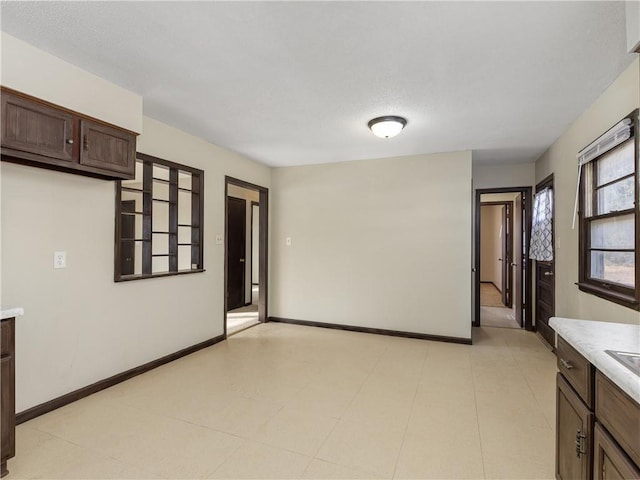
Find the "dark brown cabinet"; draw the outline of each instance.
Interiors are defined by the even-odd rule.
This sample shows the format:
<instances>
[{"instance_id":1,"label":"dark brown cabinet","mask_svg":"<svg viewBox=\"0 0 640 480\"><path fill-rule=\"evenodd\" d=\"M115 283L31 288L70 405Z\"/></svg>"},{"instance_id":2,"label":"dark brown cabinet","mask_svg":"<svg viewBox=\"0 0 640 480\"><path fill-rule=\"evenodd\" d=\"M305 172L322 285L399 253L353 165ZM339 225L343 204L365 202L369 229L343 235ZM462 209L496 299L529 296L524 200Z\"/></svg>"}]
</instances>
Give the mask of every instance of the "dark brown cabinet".
<instances>
[{"instance_id":1,"label":"dark brown cabinet","mask_svg":"<svg viewBox=\"0 0 640 480\"><path fill-rule=\"evenodd\" d=\"M592 441L593 413L566 381L562 374L558 373L557 380L557 402L556 449L556 478L566 480L587 480L591 478L591 469L592 465L590 445Z\"/></svg>"},{"instance_id":2,"label":"dark brown cabinet","mask_svg":"<svg viewBox=\"0 0 640 480\"><path fill-rule=\"evenodd\" d=\"M612 480L635 479L640 479L640 471L629 459L623 450L617 444L604 428L596 423L594 437L594 480Z\"/></svg>"},{"instance_id":3,"label":"dark brown cabinet","mask_svg":"<svg viewBox=\"0 0 640 480\"><path fill-rule=\"evenodd\" d=\"M557 336L557 358L558 362L556 428L556 478L560 480L587 479L602 480L625 479L640 479L640 406L562 338Z\"/></svg>"},{"instance_id":4,"label":"dark brown cabinet","mask_svg":"<svg viewBox=\"0 0 640 480\"><path fill-rule=\"evenodd\" d=\"M0 440L0 477L4 477L8 473L7 466L7 461L15 455L15 361L14 356L15 334L15 318L9 318L0 320Z\"/></svg>"},{"instance_id":5,"label":"dark brown cabinet","mask_svg":"<svg viewBox=\"0 0 640 480\"><path fill-rule=\"evenodd\" d=\"M136 135L131 132L67 110L32 97L4 88L1 92L2 102L2 117L1 140L3 160L29 164L74 173L110 179L133 179L135 174Z\"/></svg>"}]
</instances>

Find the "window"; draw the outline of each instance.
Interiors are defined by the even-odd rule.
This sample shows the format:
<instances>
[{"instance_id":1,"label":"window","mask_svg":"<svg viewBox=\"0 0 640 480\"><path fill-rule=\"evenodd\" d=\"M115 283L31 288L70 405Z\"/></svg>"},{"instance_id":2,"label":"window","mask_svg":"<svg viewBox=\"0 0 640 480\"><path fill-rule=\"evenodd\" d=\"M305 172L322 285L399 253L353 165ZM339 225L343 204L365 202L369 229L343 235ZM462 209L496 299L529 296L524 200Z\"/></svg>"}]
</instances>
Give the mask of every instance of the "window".
<instances>
[{"instance_id":1,"label":"window","mask_svg":"<svg viewBox=\"0 0 640 480\"><path fill-rule=\"evenodd\" d=\"M638 122L638 110L630 115L586 148L579 154L581 171L580 184L580 242L579 289L640 311L640 247L639 178L638 137L636 133Z\"/></svg>"},{"instance_id":2,"label":"window","mask_svg":"<svg viewBox=\"0 0 640 480\"><path fill-rule=\"evenodd\" d=\"M135 179L116 182L115 266L114 281L122 281L203 271L203 222L204 172L196 169L147 155L137 153Z\"/></svg>"}]
</instances>

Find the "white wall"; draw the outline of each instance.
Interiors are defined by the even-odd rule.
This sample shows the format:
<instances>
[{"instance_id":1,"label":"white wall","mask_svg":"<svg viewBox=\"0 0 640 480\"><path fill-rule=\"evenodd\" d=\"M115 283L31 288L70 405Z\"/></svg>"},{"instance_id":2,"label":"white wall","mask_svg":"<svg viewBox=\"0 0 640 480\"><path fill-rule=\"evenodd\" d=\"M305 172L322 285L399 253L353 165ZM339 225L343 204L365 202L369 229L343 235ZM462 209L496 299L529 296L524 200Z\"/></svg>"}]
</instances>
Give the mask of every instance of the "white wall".
<instances>
[{"instance_id":1,"label":"white wall","mask_svg":"<svg viewBox=\"0 0 640 480\"><path fill-rule=\"evenodd\" d=\"M144 116L136 128L134 105L138 97L24 43L2 34L2 80L11 79L6 85L76 110L145 133L138 138L138 151L204 170L204 264L206 272L202 273L118 283L113 282L115 207L114 182L95 179L4 162L0 164L2 232L2 304L24 307L25 315L16 321L16 408L19 412L110 376L219 335L223 333L223 283L224 277L223 246L215 244L215 235L224 233L224 196L225 174L269 188L271 169ZM67 269L53 270L53 251L67 251ZM72 91L77 94L79 104L65 103ZM65 78L73 81L67 92L61 86ZM19 62L24 53L24 65Z\"/></svg>"},{"instance_id":2,"label":"white wall","mask_svg":"<svg viewBox=\"0 0 640 480\"><path fill-rule=\"evenodd\" d=\"M480 281L493 283L502 292L502 264L499 260L502 256L502 236L504 233L502 230L502 211L505 206L497 205L486 205L481 207L481 226L480 230L481 244L481 258Z\"/></svg>"},{"instance_id":3,"label":"white wall","mask_svg":"<svg viewBox=\"0 0 640 480\"><path fill-rule=\"evenodd\" d=\"M464 338L470 338L470 304L471 236L471 152L446 153L299 167L278 168L272 171L272 222L270 296L270 316ZM285 246L285 237L292 237L292 246Z\"/></svg>"},{"instance_id":4,"label":"white wall","mask_svg":"<svg viewBox=\"0 0 640 480\"><path fill-rule=\"evenodd\" d=\"M527 163L529 164L497 165L473 165L472 173L474 190L479 189L483 189L509 187L535 186L535 163Z\"/></svg>"},{"instance_id":5,"label":"white wall","mask_svg":"<svg viewBox=\"0 0 640 480\"><path fill-rule=\"evenodd\" d=\"M138 151L205 170L204 247L205 273L113 283L114 227L114 183L3 162L0 167L2 191L2 302L24 307L25 315L16 321L16 380L18 412L97 381L223 333L223 282L224 276L223 245L215 245L215 235L224 232L224 176L229 175L269 187L269 169L146 117L143 136L139 137ZM52 268L53 251L66 250L68 267L56 270Z\"/></svg>"},{"instance_id":6,"label":"white wall","mask_svg":"<svg viewBox=\"0 0 640 480\"><path fill-rule=\"evenodd\" d=\"M4 32L0 32L1 61L0 66L0 81L2 85L50 102L138 133L142 132L143 105L141 96L120 87L62 60Z\"/></svg>"},{"instance_id":7,"label":"white wall","mask_svg":"<svg viewBox=\"0 0 640 480\"><path fill-rule=\"evenodd\" d=\"M640 107L640 60L636 59L600 97L590 108L586 110L556 142L536 161L536 180L540 181L552 173L554 174L555 217L556 283L556 316L589 319L615 322L640 324L640 313L631 309L580 291L575 283L578 279L578 230L571 227L577 179L577 161L576 156L579 151L636 108Z\"/></svg>"}]
</instances>

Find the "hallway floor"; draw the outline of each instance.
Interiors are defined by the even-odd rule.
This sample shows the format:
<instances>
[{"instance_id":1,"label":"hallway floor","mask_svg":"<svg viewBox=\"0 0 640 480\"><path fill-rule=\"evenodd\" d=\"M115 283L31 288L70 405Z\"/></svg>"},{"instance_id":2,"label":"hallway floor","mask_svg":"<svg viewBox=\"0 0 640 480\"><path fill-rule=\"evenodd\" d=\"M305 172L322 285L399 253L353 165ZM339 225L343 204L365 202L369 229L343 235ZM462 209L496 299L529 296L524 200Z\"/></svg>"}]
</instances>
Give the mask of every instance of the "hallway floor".
<instances>
[{"instance_id":1,"label":"hallway floor","mask_svg":"<svg viewBox=\"0 0 640 480\"><path fill-rule=\"evenodd\" d=\"M258 285L252 285L252 303L246 306L232 310L227 313L227 336L229 336L256 325L259 323L258 310L258 303L259 289Z\"/></svg>"},{"instance_id":2,"label":"hallway floor","mask_svg":"<svg viewBox=\"0 0 640 480\"><path fill-rule=\"evenodd\" d=\"M474 346L375 335L269 322L241 332L223 342L18 426L16 459L9 461L9 480L20 478L316 478L457 478L554 479L555 358L533 333L515 329L473 328Z\"/></svg>"}]
</instances>

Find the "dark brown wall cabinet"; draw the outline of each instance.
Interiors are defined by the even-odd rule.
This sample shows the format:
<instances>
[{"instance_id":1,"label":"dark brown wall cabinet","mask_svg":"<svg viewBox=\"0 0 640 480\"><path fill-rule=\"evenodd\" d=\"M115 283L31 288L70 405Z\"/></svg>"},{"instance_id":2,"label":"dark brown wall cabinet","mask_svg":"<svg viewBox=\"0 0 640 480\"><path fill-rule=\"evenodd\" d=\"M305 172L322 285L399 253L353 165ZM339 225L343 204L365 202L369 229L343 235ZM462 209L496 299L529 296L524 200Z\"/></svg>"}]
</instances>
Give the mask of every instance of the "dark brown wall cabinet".
<instances>
[{"instance_id":1,"label":"dark brown wall cabinet","mask_svg":"<svg viewBox=\"0 0 640 480\"><path fill-rule=\"evenodd\" d=\"M556 479L561 480L587 480L640 479L640 471L637 466L640 461L640 406L600 372L586 359L558 335L557 350L558 361L556 429Z\"/></svg>"},{"instance_id":2,"label":"dark brown wall cabinet","mask_svg":"<svg viewBox=\"0 0 640 480\"><path fill-rule=\"evenodd\" d=\"M110 179L132 179L135 175L136 134L131 132L70 111L35 98L4 88L1 92L2 102L2 117L1 144L2 160L17 162L74 173Z\"/></svg>"},{"instance_id":3,"label":"dark brown wall cabinet","mask_svg":"<svg viewBox=\"0 0 640 480\"><path fill-rule=\"evenodd\" d=\"M0 321L0 437L0 477L4 477L8 473L7 466L7 461L15 455L15 365L14 353L15 337L15 318L8 318Z\"/></svg>"}]
</instances>

